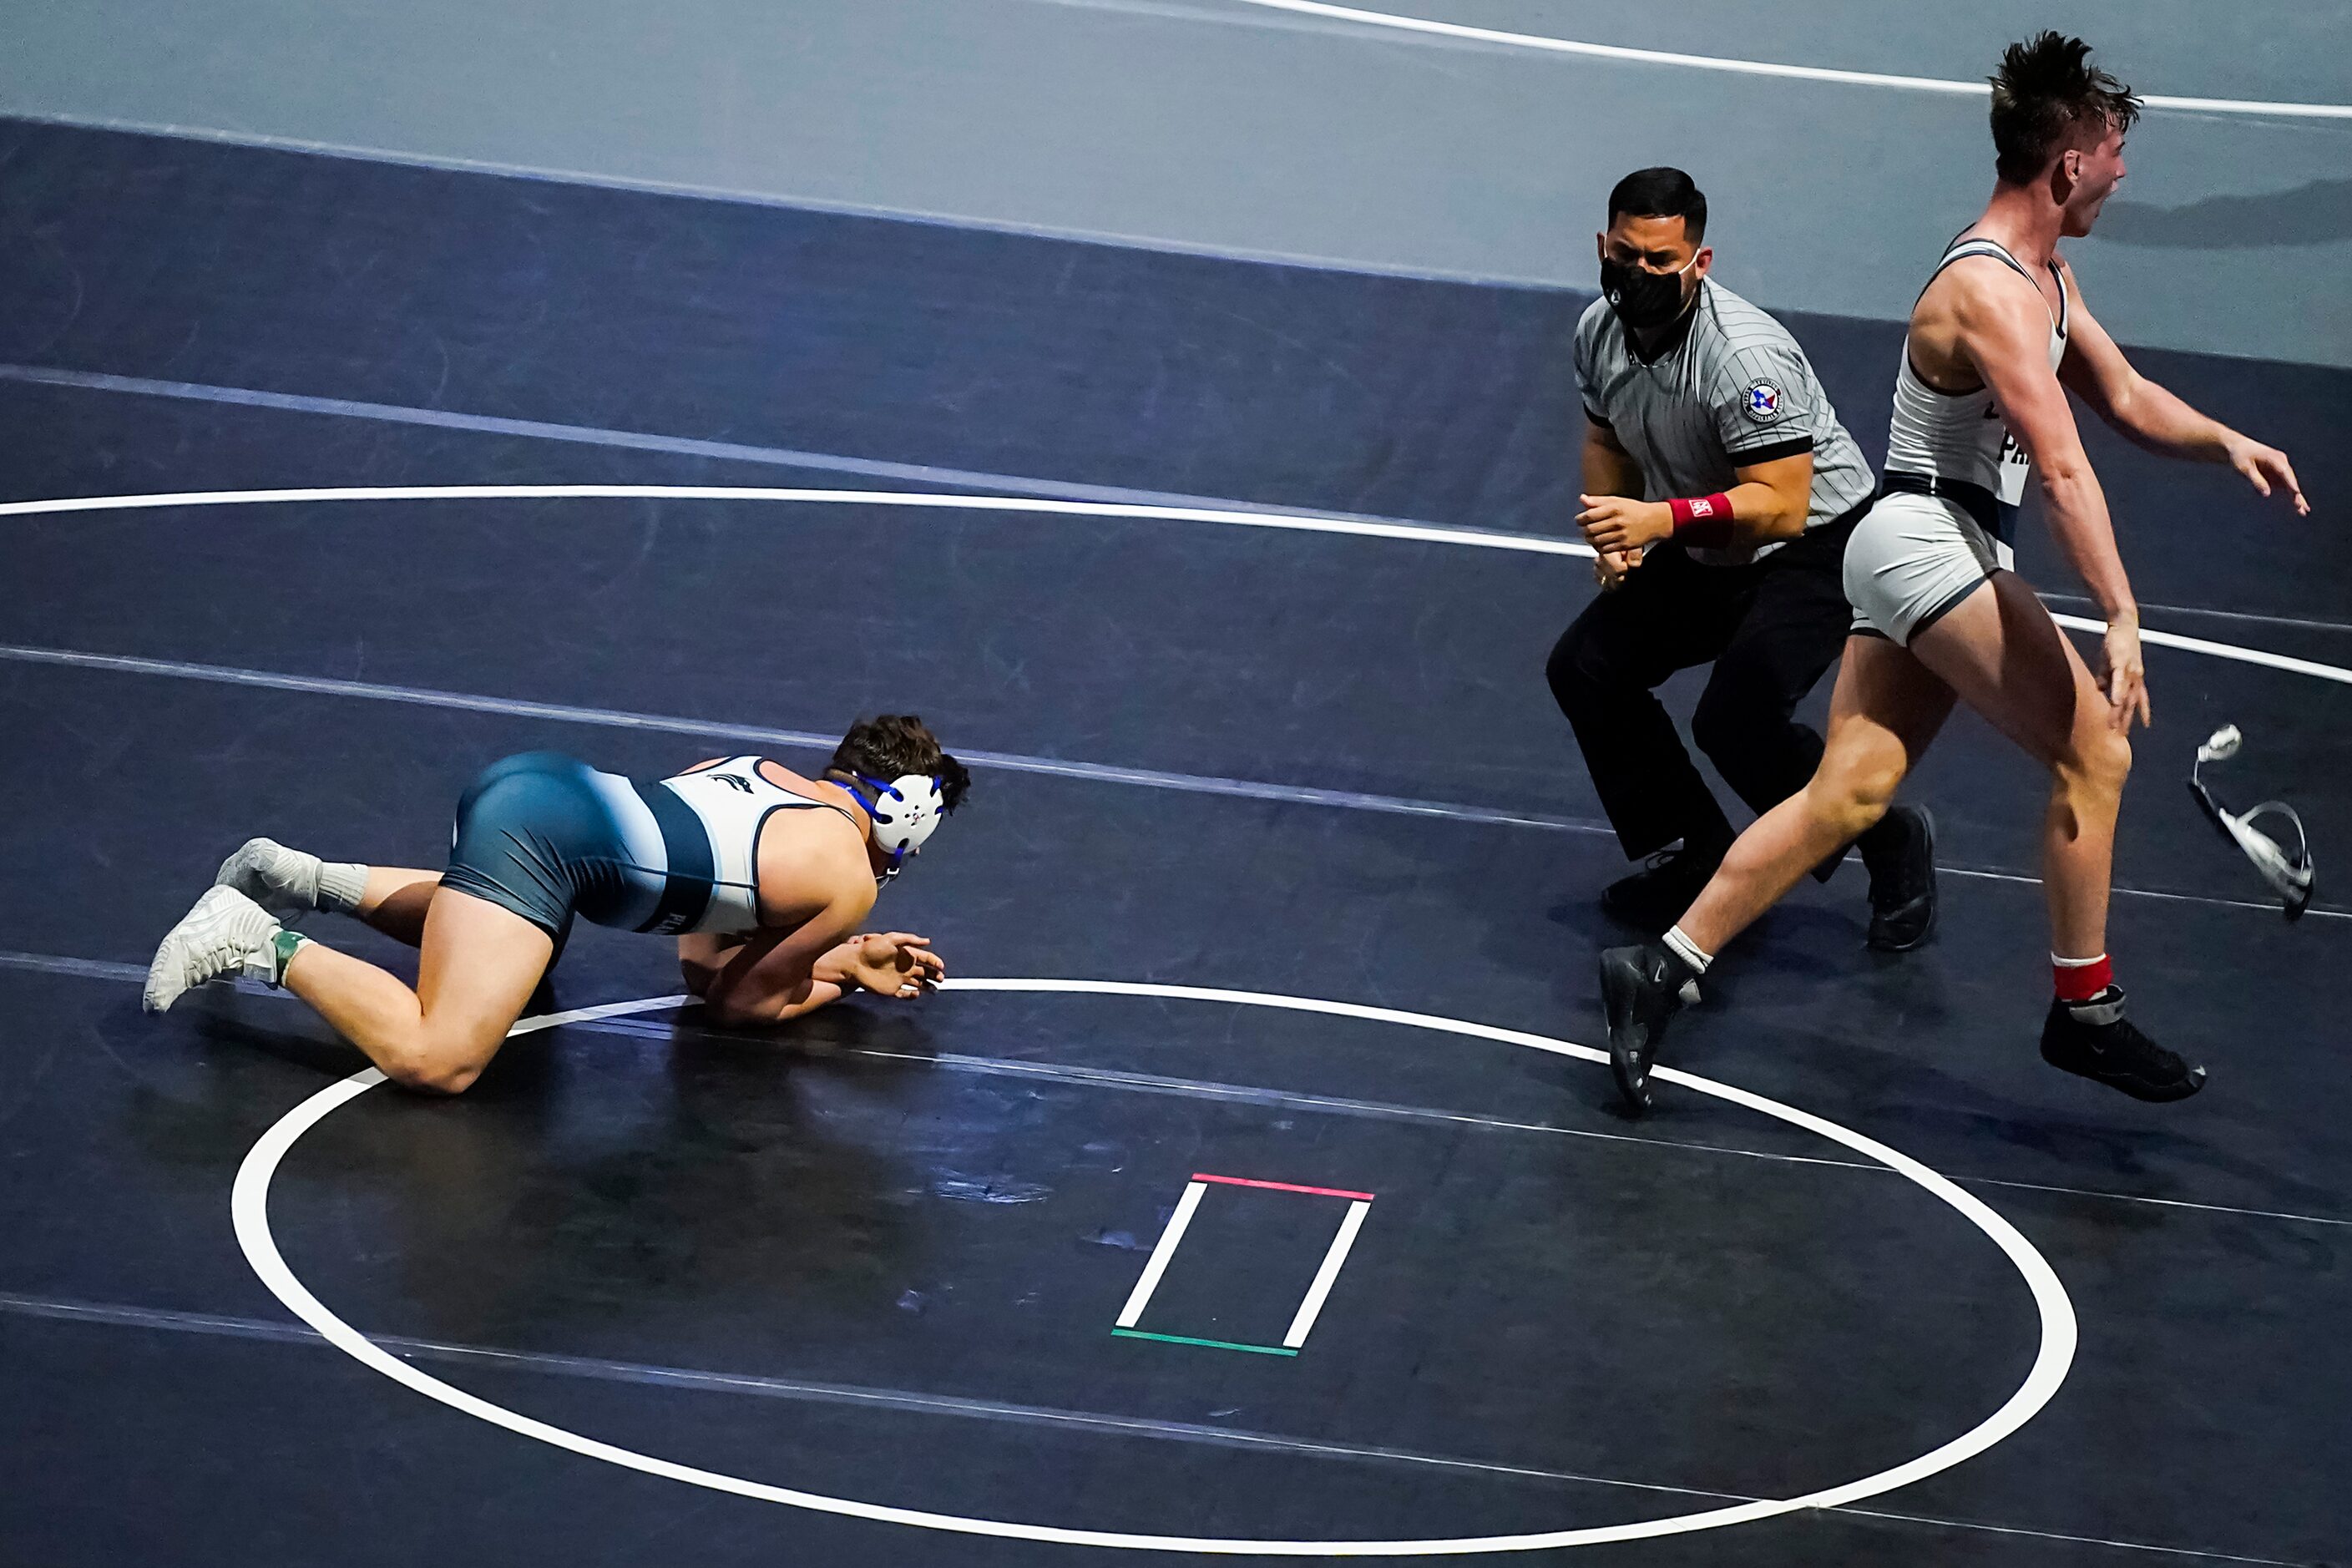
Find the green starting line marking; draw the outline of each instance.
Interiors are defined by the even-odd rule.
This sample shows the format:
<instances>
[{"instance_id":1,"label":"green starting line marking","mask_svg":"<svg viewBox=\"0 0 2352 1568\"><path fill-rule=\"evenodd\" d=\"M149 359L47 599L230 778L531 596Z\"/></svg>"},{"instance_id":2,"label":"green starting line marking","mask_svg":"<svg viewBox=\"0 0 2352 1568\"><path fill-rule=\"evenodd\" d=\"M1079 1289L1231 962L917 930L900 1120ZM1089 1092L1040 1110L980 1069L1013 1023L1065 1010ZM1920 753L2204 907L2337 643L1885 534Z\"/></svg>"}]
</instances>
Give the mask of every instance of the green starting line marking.
<instances>
[{"instance_id":1,"label":"green starting line marking","mask_svg":"<svg viewBox=\"0 0 2352 1568\"><path fill-rule=\"evenodd\" d=\"M1297 1349L1248 1344L1202 1338L1146 1331L1115 1326L1110 1331L1116 1336L1199 1346L1262 1354L1296 1357L1299 1352Z\"/></svg>"}]
</instances>

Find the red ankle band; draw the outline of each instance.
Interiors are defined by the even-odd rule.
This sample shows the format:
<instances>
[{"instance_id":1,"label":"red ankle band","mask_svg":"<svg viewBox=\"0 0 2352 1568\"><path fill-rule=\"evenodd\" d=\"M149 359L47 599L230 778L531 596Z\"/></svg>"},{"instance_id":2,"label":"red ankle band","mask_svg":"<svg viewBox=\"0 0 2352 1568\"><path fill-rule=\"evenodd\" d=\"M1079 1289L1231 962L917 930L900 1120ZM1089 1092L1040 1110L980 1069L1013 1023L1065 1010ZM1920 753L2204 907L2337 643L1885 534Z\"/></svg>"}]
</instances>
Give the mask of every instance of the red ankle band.
<instances>
[{"instance_id":1,"label":"red ankle band","mask_svg":"<svg viewBox=\"0 0 2352 1568\"><path fill-rule=\"evenodd\" d=\"M2108 955L2102 954L2095 959L2085 962L2058 961L2053 954L2053 971L2056 994L2059 1000L2071 1003L2090 1001L2113 984L2113 966Z\"/></svg>"}]
</instances>

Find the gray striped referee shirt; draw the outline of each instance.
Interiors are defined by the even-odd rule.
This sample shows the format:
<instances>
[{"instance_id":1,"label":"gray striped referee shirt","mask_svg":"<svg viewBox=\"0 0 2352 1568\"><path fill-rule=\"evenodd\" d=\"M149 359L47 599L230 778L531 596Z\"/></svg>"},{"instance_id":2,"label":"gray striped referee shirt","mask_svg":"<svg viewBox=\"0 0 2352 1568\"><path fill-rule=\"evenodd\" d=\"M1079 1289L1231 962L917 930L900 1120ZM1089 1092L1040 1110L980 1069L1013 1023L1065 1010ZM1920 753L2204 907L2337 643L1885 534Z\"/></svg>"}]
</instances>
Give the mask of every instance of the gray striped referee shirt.
<instances>
[{"instance_id":1,"label":"gray striped referee shirt","mask_svg":"<svg viewBox=\"0 0 2352 1568\"><path fill-rule=\"evenodd\" d=\"M1582 315L1576 332L1575 362L1587 416L1612 428L1642 473L1646 500L1704 496L1731 489L1737 468L1811 451L1814 463L1807 528L1831 521L1864 502L1874 490L1874 477L1856 444L1840 422L1803 352L1780 322L1727 289L1706 279L1678 341L1669 337L1654 361L1644 362L1633 351L1622 325L1605 300L1597 300ZM1735 564L1780 549L1777 542L1754 549L1687 549L1691 558L1710 564Z\"/></svg>"}]
</instances>

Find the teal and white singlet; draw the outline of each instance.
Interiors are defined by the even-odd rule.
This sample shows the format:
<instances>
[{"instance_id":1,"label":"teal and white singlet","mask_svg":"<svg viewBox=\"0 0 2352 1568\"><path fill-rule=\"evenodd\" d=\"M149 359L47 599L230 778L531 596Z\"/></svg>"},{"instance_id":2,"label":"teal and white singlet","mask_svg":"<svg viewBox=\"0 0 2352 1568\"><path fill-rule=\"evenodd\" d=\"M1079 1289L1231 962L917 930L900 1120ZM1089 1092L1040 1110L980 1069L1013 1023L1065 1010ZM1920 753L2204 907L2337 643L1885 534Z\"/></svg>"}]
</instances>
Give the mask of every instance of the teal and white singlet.
<instances>
[{"instance_id":1,"label":"teal and white singlet","mask_svg":"<svg viewBox=\"0 0 2352 1568\"><path fill-rule=\"evenodd\" d=\"M602 772L561 752L544 752L511 756L491 765L469 785L457 808L451 856L442 884L507 908L561 941L574 915L605 927L656 933L742 933L757 927L757 846L768 816L782 809L832 809L856 823L856 817L839 806L796 794L763 777L758 756L737 756L658 781L638 781Z\"/></svg>"}]
</instances>

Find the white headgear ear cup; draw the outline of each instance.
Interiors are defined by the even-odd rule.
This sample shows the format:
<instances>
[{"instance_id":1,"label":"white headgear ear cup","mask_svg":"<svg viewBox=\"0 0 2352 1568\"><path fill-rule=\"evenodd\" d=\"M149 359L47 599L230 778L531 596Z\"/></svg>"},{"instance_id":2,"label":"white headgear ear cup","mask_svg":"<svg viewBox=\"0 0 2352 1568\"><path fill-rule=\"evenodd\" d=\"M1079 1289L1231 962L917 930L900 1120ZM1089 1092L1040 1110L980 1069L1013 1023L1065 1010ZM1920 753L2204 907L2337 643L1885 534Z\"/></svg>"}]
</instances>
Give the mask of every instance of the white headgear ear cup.
<instances>
[{"instance_id":1,"label":"white headgear ear cup","mask_svg":"<svg viewBox=\"0 0 2352 1568\"><path fill-rule=\"evenodd\" d=\"M868 805L875 844L895 856L919 849L936 830L945 807L938 780L928 775L908 773L879 788Z\"/></svg>"}]
</instances>

